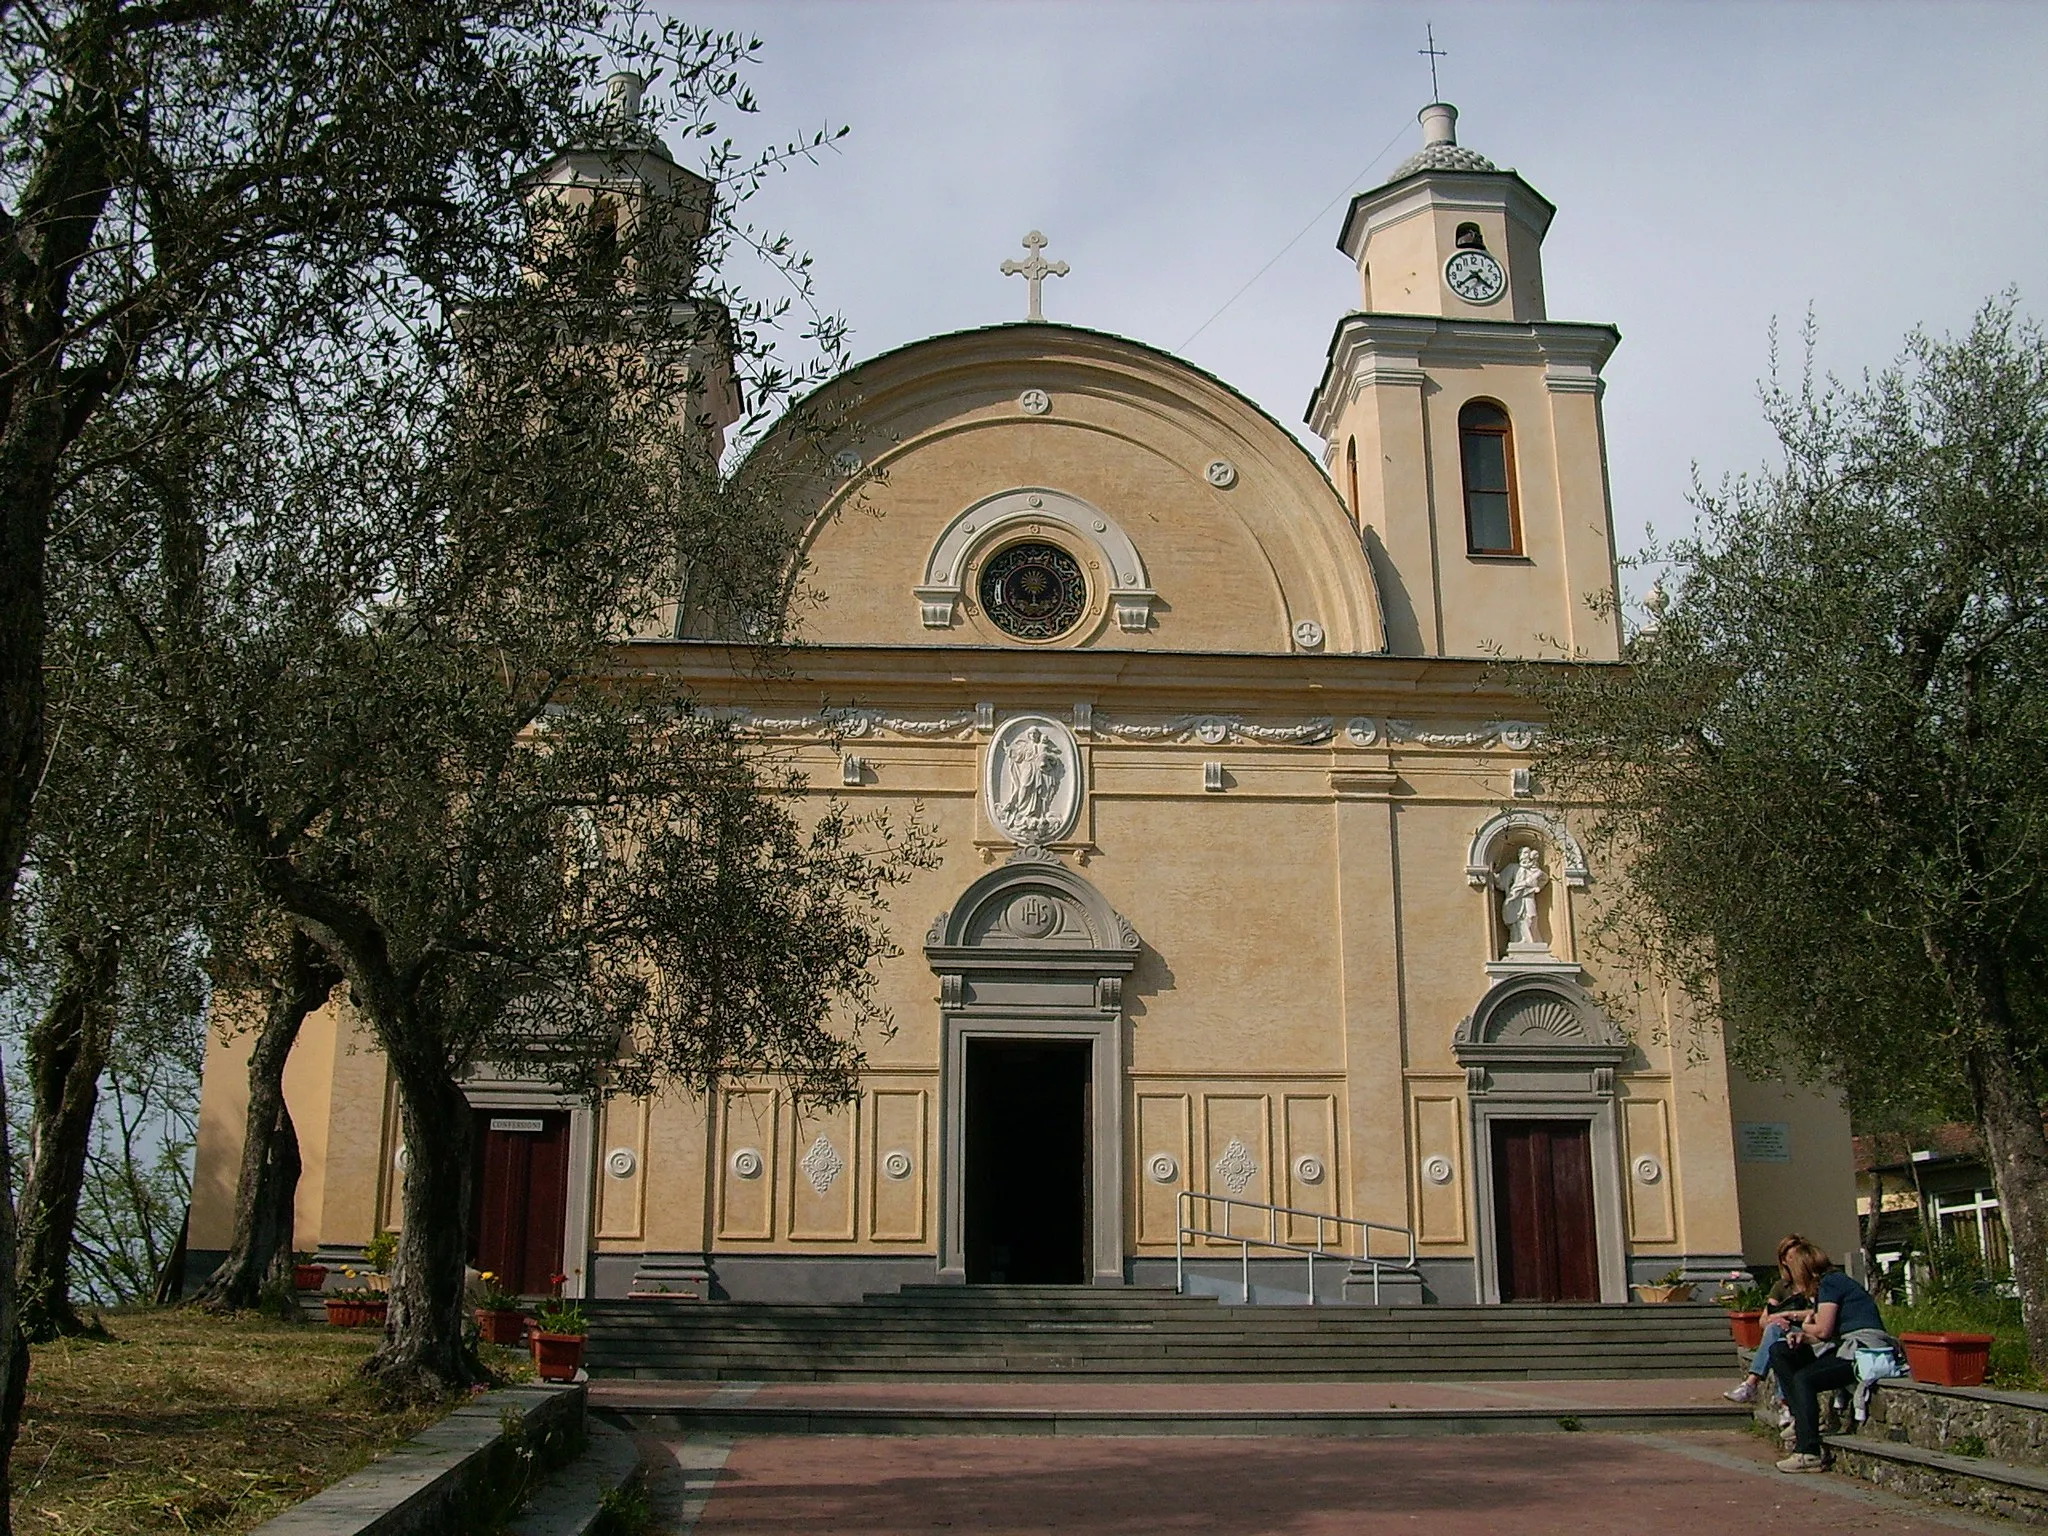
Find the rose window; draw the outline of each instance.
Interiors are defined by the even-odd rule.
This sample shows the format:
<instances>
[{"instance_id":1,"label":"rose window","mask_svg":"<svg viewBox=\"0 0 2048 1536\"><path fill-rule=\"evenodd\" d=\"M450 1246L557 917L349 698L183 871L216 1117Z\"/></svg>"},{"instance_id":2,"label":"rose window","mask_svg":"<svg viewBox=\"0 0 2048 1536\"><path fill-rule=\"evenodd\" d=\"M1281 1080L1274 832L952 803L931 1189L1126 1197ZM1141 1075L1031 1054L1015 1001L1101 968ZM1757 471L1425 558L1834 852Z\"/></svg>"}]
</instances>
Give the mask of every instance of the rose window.
<instances>
[{"instance_id":1,"label":"rose window","mask_svg":"<svg viewBox=\"0 0 2048 1536\"><path fill-rule=\"evenodd\" d=\"M1008 546L989 560L981 572L979 585L982 607L994 623L1006 633L1020 639L1045 640L1064 634L1079 622L1087 607L1087 585L1079 565L1067 551L1050 543L1034 542Z\"/></svg>"}]
</instances>

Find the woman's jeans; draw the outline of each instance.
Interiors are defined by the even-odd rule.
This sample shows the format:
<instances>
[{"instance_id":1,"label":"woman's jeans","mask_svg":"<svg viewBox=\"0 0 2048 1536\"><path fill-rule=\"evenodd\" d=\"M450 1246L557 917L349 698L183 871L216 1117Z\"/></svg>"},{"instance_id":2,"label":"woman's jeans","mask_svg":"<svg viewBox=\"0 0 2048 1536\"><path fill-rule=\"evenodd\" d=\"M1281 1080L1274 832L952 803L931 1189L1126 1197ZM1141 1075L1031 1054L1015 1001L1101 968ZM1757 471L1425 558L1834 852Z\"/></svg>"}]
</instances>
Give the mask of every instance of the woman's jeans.
<instances>
[{"instance_id":1,"label":"woman's jeans","mask_svg":"<svg viewBox=\"0 0 2048 1536\"><path fill-rule=\"evenodd\" d=\"M1759 1377L1768 1374L1770 1358L1773 1348L1785 1338L1785 1330L1780 1323L1773 1321L1766 1326L1762 1334L1760 1345L1754 1353L1749 1368L1749 1374Z\"/></svg>"},{"instance_id":2,"label":"woman's jeans","mask_svg":"<svg viewBox=\"0 0 2048 1536\"><path fill-rule=\"evenodd\" d=\"M1794 1424L1796 1452L1819 1455L1823 1450L1819 1426L1819 1402L1822 1394L1856 1384L1855 1360L1834 1353L1818 1356L1805 1344L1795 1347L1781 1341L1774 1350L1769 1363Z\"/></svg>"}]
</instances>

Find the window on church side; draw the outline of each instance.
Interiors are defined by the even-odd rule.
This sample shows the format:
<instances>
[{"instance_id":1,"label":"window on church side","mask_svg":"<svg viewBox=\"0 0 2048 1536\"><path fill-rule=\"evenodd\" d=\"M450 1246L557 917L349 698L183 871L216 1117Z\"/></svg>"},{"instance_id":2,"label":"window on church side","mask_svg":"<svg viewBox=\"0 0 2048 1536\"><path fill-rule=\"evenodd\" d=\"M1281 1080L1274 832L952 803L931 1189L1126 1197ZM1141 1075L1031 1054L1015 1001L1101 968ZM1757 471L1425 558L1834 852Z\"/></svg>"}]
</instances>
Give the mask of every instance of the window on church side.
<instances>
[{"instance_id":1,"label":"window on church side","mask_svg":"<svg viewBox=\"0 0 2048 1536\"><path fill-rule=\"evenodd\" d=\"M1047 543L1030 542L1008 546L989 560L982 571L979 585L984 611L1002 631L1025 640L1048 640L1062 635L1079 623L1087 608L1087 585L1078 563L1066 550Z\"/></svg>"},{"instance_id":2,"label":"window on church side","mask_svg":"<svg viewBox=\"0 0 2048 1536\"><path fill-rule=\"evenodd\" d=\"M1512 468L1512 453L1509 417L1501 407L1488 401L1473 401L1460 410L1459 432L1469 553L1476 555L1516 555L1521 553Z\"/></svg>"},{"instance_id":3,"label":"window on church side","mask_svg":"<svg viewBox=\"0 0 2048 1536\"><path fill-rule=\"evenodd\" d=\"M1349 507L1355 523L1363 523L1360 502L1357 450L1355 436L1347 440L1346 463Z\"/></svg>"}]
</instances>

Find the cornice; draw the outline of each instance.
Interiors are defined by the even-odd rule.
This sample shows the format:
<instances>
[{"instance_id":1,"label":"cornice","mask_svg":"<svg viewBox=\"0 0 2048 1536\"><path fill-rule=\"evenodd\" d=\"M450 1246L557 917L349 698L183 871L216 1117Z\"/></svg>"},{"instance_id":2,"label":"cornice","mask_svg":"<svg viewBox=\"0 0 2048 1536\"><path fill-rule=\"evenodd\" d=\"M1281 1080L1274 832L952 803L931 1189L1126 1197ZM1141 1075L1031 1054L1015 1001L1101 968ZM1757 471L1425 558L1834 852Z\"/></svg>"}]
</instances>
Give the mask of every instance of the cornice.
<instances>
[{"instance_id":1,"label":"cornice","mask_svg":"<svg viewBox=\"0 0 2048 1536\"><path fill-rule=\"evenodd\" d=\"M1518 322L1354 312L1338 321L1327 351L1325 368L1309 400L1304 420L1317 435L1330 440L1337 415L1352 389L1425 380L1432 368L1505 363L1544 368L1547 386L1554 392L1599 392L1603 386L1598 374L1620 341L1619 329L1609 324L1559 321Z\"/></svg>"},{"instance_id":2,"label":"cornice","mask_svg":"<svg viewBox=\"0 0 2048 1536\"><path fill-rule=\"evenodd\" d=\"M1337 247L1356 261L1371 224L1395 222L1434 204L1456 208L1486 209L1504 206L1541 239L1555 216L1556 206L1511 169L1491 172L1421 169L1408 176L1358 194L1351 201L1338 236Z\"/></svg>"}]
</instances>

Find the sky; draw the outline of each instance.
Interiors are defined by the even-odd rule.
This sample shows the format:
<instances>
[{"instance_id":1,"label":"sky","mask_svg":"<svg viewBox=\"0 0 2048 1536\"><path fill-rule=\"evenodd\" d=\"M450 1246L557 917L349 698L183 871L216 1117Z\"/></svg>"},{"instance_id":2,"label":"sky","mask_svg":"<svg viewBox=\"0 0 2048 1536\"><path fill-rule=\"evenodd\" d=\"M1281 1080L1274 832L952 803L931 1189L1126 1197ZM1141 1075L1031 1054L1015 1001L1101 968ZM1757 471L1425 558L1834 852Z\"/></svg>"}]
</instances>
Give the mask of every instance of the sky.
<instances>
[{"instance_id":1,"label":"sky","mask_svg":"<svg viewBox=\"0 0 2048 1536\"><path fill-rule=\"evenodd\" d=\"M1795 371L1810 311L1822 369L1852 378L1895 357L1908 330L1958 331L1990 294L2017 287L2023 309L2048 315L2048 4L1772 4L1240 3L1236 0L947 0L693 0L674 14L762 41L750 82L762 111L732 124L740 141L760 147L821 126L850 128L829 154L770 182L747 214L813 252L822 303L847 318L857 359L928 335L1024 317L1024 283L998 271L1034 227L1073 271L1046 284L1046 316L1163 347L1224 378L1319 452L1301 419L1337 319L1359 303L1356 269L1334 246L1348 194L1376 185L1422 141L1415 113L1432 98L1424 25L1434 27L1442 98L1460 108L1459 141L1516 171L1558 206L1543 252L1550 318L1617 325L1605 399L1615 518L1624 551L1687 528L1694 466L1708 483L1765 461L1772 445L1757 406L1775 322Z\"/></svg>"}]
</instances>

